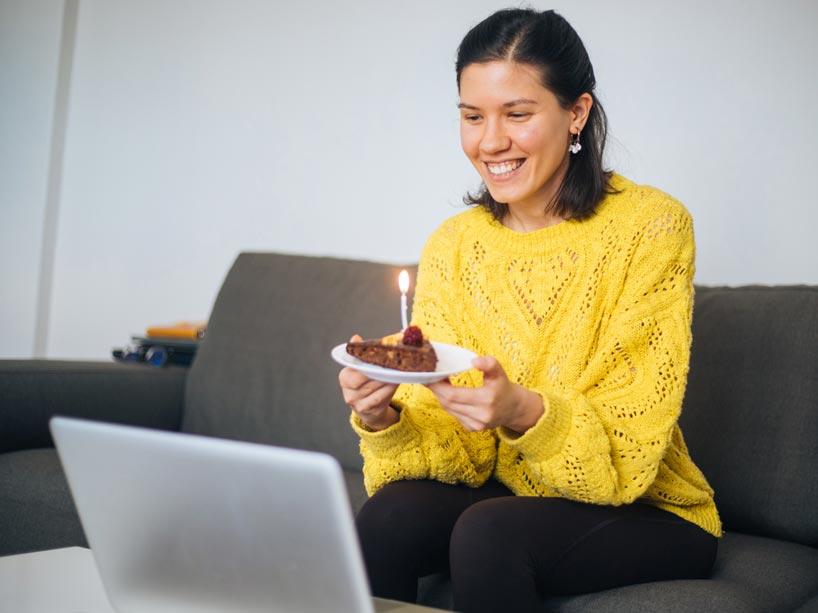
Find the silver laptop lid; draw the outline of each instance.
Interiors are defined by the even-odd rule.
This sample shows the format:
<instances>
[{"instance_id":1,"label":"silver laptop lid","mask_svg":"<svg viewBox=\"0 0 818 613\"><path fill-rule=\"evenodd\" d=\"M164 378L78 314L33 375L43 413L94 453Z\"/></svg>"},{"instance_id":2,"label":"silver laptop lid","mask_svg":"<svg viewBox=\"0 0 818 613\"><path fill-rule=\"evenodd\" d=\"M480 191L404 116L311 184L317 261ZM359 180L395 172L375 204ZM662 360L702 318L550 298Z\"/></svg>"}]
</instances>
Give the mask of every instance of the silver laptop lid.
<instances>
[{"instance_id":1,"label":"silver laptop lid","mask_svg":"<svg viewBox=\"0 0 818 613\"><path fill-rule=\"evenodd\" d=\"M51 420L51 429L87 537L112 605L121 612L146 613L228 612L371 612L373 607L340 466L326 454L59 417Z\"/></svg>"}]
</instances>

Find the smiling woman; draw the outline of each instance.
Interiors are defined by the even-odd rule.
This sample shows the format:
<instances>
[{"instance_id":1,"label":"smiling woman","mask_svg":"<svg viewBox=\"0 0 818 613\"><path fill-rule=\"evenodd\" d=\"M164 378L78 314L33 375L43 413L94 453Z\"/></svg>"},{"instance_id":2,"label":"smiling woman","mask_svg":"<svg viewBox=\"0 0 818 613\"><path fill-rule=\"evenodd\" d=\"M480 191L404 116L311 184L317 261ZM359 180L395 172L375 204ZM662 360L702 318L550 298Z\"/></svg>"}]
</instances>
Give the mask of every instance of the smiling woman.
<instances>
[{"instance_id":1,"label":"smiling woman","mask_svg":"<svg viewBox=\"0 0 818 613\"><path fill-rule=\"evenodd\" d=\"M508 217L509 227L523 231L560 223L566 216L587 216L596 202L591 200L585 207L567 200L559 194L570 166L569 149L572 135L579 135L586 125L593 102L591 95L585 92L564 109L555 94L542 86L540 73L536 67L511 61L496 61L469 64L460 74L461 139L463 150L483 179L485 190L482 197L498 218ZM510 101L501 97L512 95ZM580 180L574 172L573 181Z\"/></svg>"},{"instance_id":2,"label":"smiling woman","mask_svg":"<svg viewBox=\"0 0 818 613\"><path fill-rule=\"evenodd\" d=\"M479 157L475 147L478 133L465 127L482 118L474 105L478 102L474 97L488 94L492 98L500 91L521 93L510 100L485 100L505 112L509 124L515 121L527 124L532 115L538 124L537 137L552 139L553 156L562 162L553 169L550 189L546 200L556 217L579 219L591 216L608 185L611 174L603 169L602 162L607 132L607 119L604 109L595 94L596 80L592 64L585 48L575 31L564 19L544 19L534 27L515 18L513 11L501 11L471 29L460 45L456 67L461 113L461 138L464 150L485 181L483 187L476 195L467 196L466 203L486 205L498 220L506 214L508 201L498 192L495 199L485 175L475 161ZM559 136L544 130L561 119ZM566 154L572 145L577 154L584 149L583 155L569 160ZM520 129L517 133L527 135L531 132ZM485 146L494 147L490 140Z\"/></svg>"},{"instance_id":3,"label":"smiling woman","mask_svg":"<svg viewBox=\"0 0 818 613\"><path fill-rule=\"evenodd\" d=\"M706 578L714 562L721 525L709 484L688 453L678 422L688 371L695 249L691 216L680 202L655 188L640 186L601 167L607 120L594 94L595 74L584 47L573 28L555 12L516 9L497 12L468 32L458 49L457 70L462 148L483 181L481 192L464 200L475 206L447 221L429 238L420 260L412 319L432 341L462 347L477 354L471 370L423 385L399 385L376 380L350 365L338 376L364 459L364 478L371 497L358 514L358 531L374 594L401 600L414 600L420 575L449 571L456 610L464 613L541 610L548 595L588 592L652 580Z\"/></svg>"}]
</instances>

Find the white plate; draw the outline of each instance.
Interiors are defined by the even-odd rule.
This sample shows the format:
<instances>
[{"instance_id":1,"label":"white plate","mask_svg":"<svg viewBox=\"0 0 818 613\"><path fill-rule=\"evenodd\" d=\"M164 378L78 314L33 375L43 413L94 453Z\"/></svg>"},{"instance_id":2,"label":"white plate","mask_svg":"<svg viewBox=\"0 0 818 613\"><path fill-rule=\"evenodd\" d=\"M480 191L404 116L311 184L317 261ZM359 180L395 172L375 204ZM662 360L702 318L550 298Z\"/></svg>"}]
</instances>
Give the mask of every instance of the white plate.
<instances>
[{"instance_id":1,"label":"white plate","mask_svg":"<svg viewBox=\"0 0 818 613\"><path fill-rule=\"evenodd\" d=\"M432 341L438 360L436 370L432 372L408 372L390 369L360 361L346 352L346 342L339 345L331 350L331 355L334 360L343 366L347 366L366 374L369 378L383 382L396 384L411 383L425 384L442 380L451 375L457 374L472 368L471 360L478 356L473 352L461 347Z\"/></svg>"}]
</instances>

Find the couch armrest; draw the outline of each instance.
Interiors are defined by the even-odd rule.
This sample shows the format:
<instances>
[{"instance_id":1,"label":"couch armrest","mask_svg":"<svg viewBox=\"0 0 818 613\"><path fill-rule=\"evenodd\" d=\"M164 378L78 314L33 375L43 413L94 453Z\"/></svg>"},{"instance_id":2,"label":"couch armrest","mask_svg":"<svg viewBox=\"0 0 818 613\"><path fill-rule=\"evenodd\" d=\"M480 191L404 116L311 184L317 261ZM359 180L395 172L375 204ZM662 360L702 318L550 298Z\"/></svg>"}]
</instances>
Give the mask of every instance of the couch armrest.
<instances>
[{"instance_id":1,"label":"couch armrest","mask_svg":"<svg viewBox=\"0 0 818 613\"><path fill-rule=\"evenodd\" d=\"M164 429L179 430L182 418L183 394L188 369L180 367L155 368L141 364L46 360L0 360L0 452L53 446L53 442L48 426L49 419L56 414Z\"/></svg>"}]
</instances>

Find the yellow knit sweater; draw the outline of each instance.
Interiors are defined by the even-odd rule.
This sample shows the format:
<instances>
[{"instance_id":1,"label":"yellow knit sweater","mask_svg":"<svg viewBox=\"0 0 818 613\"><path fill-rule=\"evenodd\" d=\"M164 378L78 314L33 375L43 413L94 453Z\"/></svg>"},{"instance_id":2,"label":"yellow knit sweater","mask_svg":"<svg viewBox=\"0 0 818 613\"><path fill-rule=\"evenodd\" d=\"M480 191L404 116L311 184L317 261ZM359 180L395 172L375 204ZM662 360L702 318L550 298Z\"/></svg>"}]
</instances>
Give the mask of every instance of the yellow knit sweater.
<instances>
[{"instance_id":1,"label":"yellow knit sweater","mask_svg":"<svg viewBox=\"0 0 818 613\"><path fill-rule=\"evenodd\" d=\"M566 222L526 234L506 229L481 207L470 209L448 220L429 238L420 262L412 319L432 340L459 345L498 359L511 380L541 395L546 412L523 436L503 428L471 433L441 408L433 394L422 385L400 385L393 401L401 410L399 423L379 432L371 432L353 414L351 423L361 439L365 481L370 494L389 482L404 479L431 479L477 487L493 476L518 495L560 497L595 504L619 505L639 501L668 510L720 537L721 525L709 484L690 458L678 424L688 370L693 289L694 243L691 217L682 204L662 192L614 175L610 185L620 192L606 196L591 220ZM473 370L453 378L454 385L480 386L483 373Z\"/></svg>"}]
</instances>

